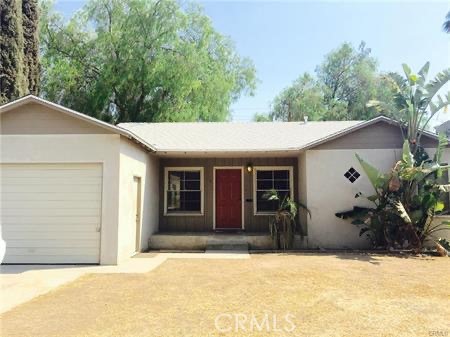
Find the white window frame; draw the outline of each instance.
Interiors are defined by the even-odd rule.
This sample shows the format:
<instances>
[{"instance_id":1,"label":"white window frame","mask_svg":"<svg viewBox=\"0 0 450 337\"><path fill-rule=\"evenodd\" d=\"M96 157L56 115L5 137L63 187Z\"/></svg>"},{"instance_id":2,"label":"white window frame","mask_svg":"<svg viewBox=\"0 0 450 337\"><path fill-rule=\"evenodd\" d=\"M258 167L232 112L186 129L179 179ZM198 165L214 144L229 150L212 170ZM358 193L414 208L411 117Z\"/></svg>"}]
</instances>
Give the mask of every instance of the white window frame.
<instances>
[{"instance_id":1,"label":"white window frame","mask_svg":"<svg viewBox=\"0 0 450 337\"><path fill-rule=\"evenodd\" d=\"M253 203L254 215L257 216L272 215L276 212L258 212L257 209L257 171L266 171L289 170L289 183L290 197L293 201L294 189L294 183L293 166L257 166L253 168Z\"/></svg>"},{"instance_id":2,"label":"white window frame","mask_svg":"<svg viewBox=\"0 0 450 337\"><path fill-rule=\"evenodd\" d=\"M204 167L165 167L164 170L164 216L203 216L204 214ZM169 171L200 171L200 183L201 203L201 207L200 212L189 212L167 213L167 202L168 180L168 175Z\"/></svg>"}]
</instances>

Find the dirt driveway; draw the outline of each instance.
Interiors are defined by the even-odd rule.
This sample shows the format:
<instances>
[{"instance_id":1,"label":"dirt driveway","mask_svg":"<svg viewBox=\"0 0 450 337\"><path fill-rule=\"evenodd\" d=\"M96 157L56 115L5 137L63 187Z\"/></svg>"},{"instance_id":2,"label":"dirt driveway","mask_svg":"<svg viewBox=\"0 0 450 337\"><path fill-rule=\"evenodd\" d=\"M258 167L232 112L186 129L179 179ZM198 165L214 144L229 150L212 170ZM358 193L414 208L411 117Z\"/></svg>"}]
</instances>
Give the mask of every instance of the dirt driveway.
<instances>
[{"instance_id":1,"label":"dirt driveway","mask_svg":"<svg viewBox=\"0 0 450 337\"><path fill-rule=\"evenodd\" d=\"M406 258L362 255L316 255L312 254L294 255L259 254L245 260L193 259L169 259L154 270L144 274L98 274L86 275L75 281L17 307L1 316L2 336L186 336L398 336L450 336L450 258Z\"/></svg>"}]
</instances>

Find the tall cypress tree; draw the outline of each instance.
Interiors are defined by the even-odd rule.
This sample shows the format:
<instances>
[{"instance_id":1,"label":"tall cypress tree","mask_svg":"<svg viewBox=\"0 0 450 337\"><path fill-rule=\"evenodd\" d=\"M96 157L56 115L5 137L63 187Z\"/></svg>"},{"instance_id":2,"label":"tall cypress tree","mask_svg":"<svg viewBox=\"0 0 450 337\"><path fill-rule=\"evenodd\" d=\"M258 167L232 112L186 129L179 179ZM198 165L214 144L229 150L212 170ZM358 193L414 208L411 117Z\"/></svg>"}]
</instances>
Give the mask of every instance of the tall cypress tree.
<instances>
[{"instance_id":1,"label":"tall cypress tree","mask_svg":"<svg viewBox=\"0 0 450 337\"><path fill-rule=\"evenodd\" d=\"M38 26L37 4L36 0L2 0L0 3L0 104L31 93L38 94L39 74L37 24Z\"/></svg>"},{"instance_id":2,"label":"tall cypress tree","mask_svg":"<svg viewBox=\"0 0 450 337\"><path fill-rule=\"evenodd\" d=\"M24 54L24 74L27 80L28 88L29 93L36 95L38 94L39 78L39 52L38 29L38 4L37 0L22 0L22 18L24 42L23 52Z\"/></svg>"}]
</instances>

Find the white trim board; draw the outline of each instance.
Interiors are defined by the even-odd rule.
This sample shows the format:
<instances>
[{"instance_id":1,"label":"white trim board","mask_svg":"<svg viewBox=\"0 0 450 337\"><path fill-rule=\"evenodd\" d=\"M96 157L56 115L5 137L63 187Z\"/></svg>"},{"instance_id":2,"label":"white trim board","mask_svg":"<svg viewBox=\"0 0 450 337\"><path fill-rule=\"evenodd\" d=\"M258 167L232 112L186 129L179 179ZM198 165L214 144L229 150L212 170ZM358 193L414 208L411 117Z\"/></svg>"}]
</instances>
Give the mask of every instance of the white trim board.
<instances>
[{"instance_id":1,"label":"white trim board","mask_svg":"<svg viewBox=\"0 0 450 337\"><path fill-rule=\"evenodd\" d=\"M244 220L245 220L245 210L244 187L244 166L214 166L213 169L213 230L216 230L216 170L236 169L240 169L241 171L241 229L244 230L245 228ZM224 230L226 229L225 227Z\"/></svg>"}]
</instances>

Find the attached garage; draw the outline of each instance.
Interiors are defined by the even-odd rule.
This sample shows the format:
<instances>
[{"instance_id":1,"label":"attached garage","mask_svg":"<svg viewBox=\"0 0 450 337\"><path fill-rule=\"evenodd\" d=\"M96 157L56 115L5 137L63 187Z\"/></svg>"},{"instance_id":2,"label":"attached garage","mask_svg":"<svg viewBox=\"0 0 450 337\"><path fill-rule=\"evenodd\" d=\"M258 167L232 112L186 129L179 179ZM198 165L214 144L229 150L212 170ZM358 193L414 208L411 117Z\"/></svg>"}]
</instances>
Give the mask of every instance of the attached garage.
<instances>
[{"instance_id":1,"label":"attached garage","mask_svg":"<svg viewBox=\"0 0 450 337\"><path fill-rule=\"evenodd\" d=\"M6 244L4 263L100 263L101 200L102 196L102 164L4 164L0 165L1 173L1 196L2 234Z\"/></svg>"},{"instance_id":2,"label":"attached garage","mask_svg":"<svg viewBox=\"0 0 450 337\"><path fill-rule=\"evenodd\" d=\"M28 96L0 107L0 263L32 264L116 264L132 255L137 251L148 247L148 238L155 230L157 213L144 212L143 202L157 210L157 199L151 197L158 190L157 166L150 146L125 130L33 96ZM143 185L136 191L136 181ZM139 205L129 200L139 200Z\"/></svg>"}]
</instances>

